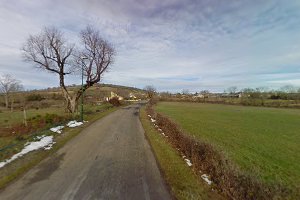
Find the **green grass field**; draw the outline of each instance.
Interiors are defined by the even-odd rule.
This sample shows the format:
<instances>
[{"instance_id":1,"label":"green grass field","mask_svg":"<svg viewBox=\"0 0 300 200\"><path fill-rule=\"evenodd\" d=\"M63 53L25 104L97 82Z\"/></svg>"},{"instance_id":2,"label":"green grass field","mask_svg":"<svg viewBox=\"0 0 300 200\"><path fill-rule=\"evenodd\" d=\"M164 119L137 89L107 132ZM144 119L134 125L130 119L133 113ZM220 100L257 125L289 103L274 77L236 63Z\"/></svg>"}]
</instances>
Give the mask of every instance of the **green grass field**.
<instances>
[{"instance_id":1,"label":"green grass field","mask_svg":"<svg viewBox=\"0 0 300 200\"><path fill-rule=\"evenodd\" d=\"M156 111L164 114L172 119L177 123L187 132L203 141L211 143L218 149L224 152L227 157L231 160L245 172L256 175L267 183L281 183L292 188L299 187L300 183L300 110L256 107L231 106L227 105L213 104L167 102L162 102L155 107Z\"/></svg>"},{"instance_id":2,"label":"green grass field","mask_svg":"<svg viewBox=\"0 0 300 200\"><path fill-rule=\"evenodd\" d=\"M24 118L24 114L23 111L17 110L16 110L12 112L8 111L2 111L0 114L0 126L7 126L12 125L18 123L22 123ZM45 108L41 109L32 109L26 110L26 114L27 118L28 119L37 115L41 115L42 116L46 115L46 113L51 114L53 114L64 115L65 113L63 108Z\"/></svg>"}]
</instances>

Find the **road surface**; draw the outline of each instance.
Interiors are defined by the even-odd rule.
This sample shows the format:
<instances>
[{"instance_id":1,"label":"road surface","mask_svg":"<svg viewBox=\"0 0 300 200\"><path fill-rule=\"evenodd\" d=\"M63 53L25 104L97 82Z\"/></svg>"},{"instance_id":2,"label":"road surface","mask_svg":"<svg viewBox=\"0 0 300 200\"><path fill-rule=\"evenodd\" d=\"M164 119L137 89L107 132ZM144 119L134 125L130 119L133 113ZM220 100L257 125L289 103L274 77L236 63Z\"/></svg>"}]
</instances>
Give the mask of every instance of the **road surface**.
<instances>
[{"instance_id":1,"label":"road surface","mask_svg":"<svg viewBox=\"0 0 300 200\"><path fill-rule=\"evenodd\" d=\"M18 180L11 184L0 192L0 200L16 200L20 199L29 200L41 200L78 199L82 200L91 199L126 199L130 200L171 199L160 173L156 162L154 156L148 143L144 136L144 131L139 120L139 109L140 105L133 105L119 110L94 123L85 129L80 134L70 141L55 154L43 161Z\"/></svg>"}]
</instances>

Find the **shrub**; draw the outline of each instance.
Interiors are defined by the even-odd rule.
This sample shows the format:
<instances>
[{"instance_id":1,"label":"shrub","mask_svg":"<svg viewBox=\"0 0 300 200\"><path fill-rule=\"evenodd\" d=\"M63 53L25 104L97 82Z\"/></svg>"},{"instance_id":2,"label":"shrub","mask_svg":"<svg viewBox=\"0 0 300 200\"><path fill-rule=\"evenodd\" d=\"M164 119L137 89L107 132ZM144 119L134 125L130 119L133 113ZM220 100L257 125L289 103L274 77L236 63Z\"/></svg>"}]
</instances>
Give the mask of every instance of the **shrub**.
<instances>
[{"instance_id":1,"label":"shrub","mask_svg":"<svg viewBox=\"0 0 300 200\"><path fill-rule=\"evenodd\" d=\"M53 93L51 97L53 100L63 100L64 99L62 95L61 94Z\"/></svg>"},{"instance_id":2,"label":"shrub","mask_svg":"<svg viewBox=\"0 0 300 200\"><path fill-rule=\"evenodd\" d=\"M39 94L31 94L27 96L26 99L28 101L41 101L46 98L43 97Z\"/></svg>"},{"instance_id":3,"label":"shrub","mask_svg":"<svg viewBox=\"0 0 300 200\"><path fill-rule=\"evenodd\" d=\"M110 99L109 102L111 104L114 106L120 106L121 104L118 98L116 97L114 97Z\"/></svg>"},{"instance_id":4,"label":"shrub","mask_svg":"<svg viewBox=\"0 0 300 200\"><path fill-rule=\"evenodd\" d=\"M151 97L153 98L150 98L149 103L152 105L158 104L157 103L159 99L155 97Z\"/></svg>"},{"instance_id":5,"label":"shrub","mask_svg":"<svg viewBox=\"0 0 300 200\"><path fill-rule=\"evenodd\" d=\"M46 124L49 124L58 123L62 121L64 121L64 117L60 116L56 114L49 114L47 112L44 118Z\"/></svg>"},{"instance_id":6,"label":"shrub","mask_svg":"<svg viewBox=\"0 0 300 200\"><path fill-rule=\"evenodd\" d=\"M50 104L46 102L41 102L40 107L41 108L49 108L50 106Z\"/></svg>"},{"instance_id":7,"label":"shrub","mask_svg":"<svg viewBox=\"0 0 300 200\"><path fill-rule=\"evenodd\" d=\"M18 136L17 134L16 140L21 141L25 140L27 138L23 135L19 134Z\"/></svg>"}]
</instances>

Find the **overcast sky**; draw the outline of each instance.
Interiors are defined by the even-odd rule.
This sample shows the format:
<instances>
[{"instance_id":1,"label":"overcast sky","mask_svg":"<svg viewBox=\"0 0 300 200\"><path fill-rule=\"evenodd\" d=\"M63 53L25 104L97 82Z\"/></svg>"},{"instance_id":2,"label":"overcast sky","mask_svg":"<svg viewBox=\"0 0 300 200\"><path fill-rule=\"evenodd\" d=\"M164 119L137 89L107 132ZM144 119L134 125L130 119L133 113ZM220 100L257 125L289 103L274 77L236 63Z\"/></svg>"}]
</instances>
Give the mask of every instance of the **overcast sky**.
<instances>
[{"instance_id":1,"label":"overcast sky","mask_svg":"<svg viewBox=\"0 0 300 200\"><path fill-rule=\"evenodd\" d=\"M0 0L0 73L7 73L12 74L23 82L24 86L28 89L58 86L58 78L54 75L34 68L30 63L23 63L20 48L29 35L38 33L46 26L55 26L64 31L67 38L72 42L77 42L78 32L88 24L93 25L98 28L105 38L113 43L117 51L117 55L114 64L104 76L102 82L139 87L151 84L161 91L180 91L185 88L194 91L206 89L213 91L221 91L230 86L235 86L239 88L264 86L274 88L289 84L300 86L300 0L246 0L198 0L193 1L185 0L88 0ZM80 83L77 77L70 77L68 83Z\"/></svg>"}]
</instances>

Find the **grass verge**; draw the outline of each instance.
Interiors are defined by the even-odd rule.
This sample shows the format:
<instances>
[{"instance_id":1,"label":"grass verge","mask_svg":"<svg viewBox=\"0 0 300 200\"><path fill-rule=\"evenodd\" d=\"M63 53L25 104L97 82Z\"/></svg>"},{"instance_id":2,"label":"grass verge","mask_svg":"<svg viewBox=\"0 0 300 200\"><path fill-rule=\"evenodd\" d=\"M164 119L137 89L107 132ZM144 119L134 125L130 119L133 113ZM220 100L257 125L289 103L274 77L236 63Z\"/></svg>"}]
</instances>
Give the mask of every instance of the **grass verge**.
<instances>
[{"instance_id":1,"label":"grass verge","mask_svg":"<svg viewBox=\"0 0 300 200\"><path fill-rule=\"evenodd\" d=\"M146 136L153 150L160 167L162 173L172 193L175 198L180 200L191 199L223 199L217 193L213 192L209 186L202 182L186 164L181 157L178 151L172 147L162 135L156 130L150 122L145 110L145 108L142 108L140 114L140 119L145 131Z\"/></svg>"},{"instance_id":2,"label":"grass verge","mask_svg":"<svg viewBox=\"0 0 300 200\"><path fill-rule=\"evenodd\" d=\"M8 184L25 173L44 159L49 156L55 153L59 149L63 146L71 139L78 135L83 129L90 125L97 120L101 118L118 109L119 108L110 108L103 112L90 115L87 115L85 119L90 122L82 126L75 128L65 128L62 134L56 136L55 139L56 144L54 145L52 149L48 151L40 150L35 151L31 152L0 169L0 189L4 188Z\"/></svg>"}]
</instances>

